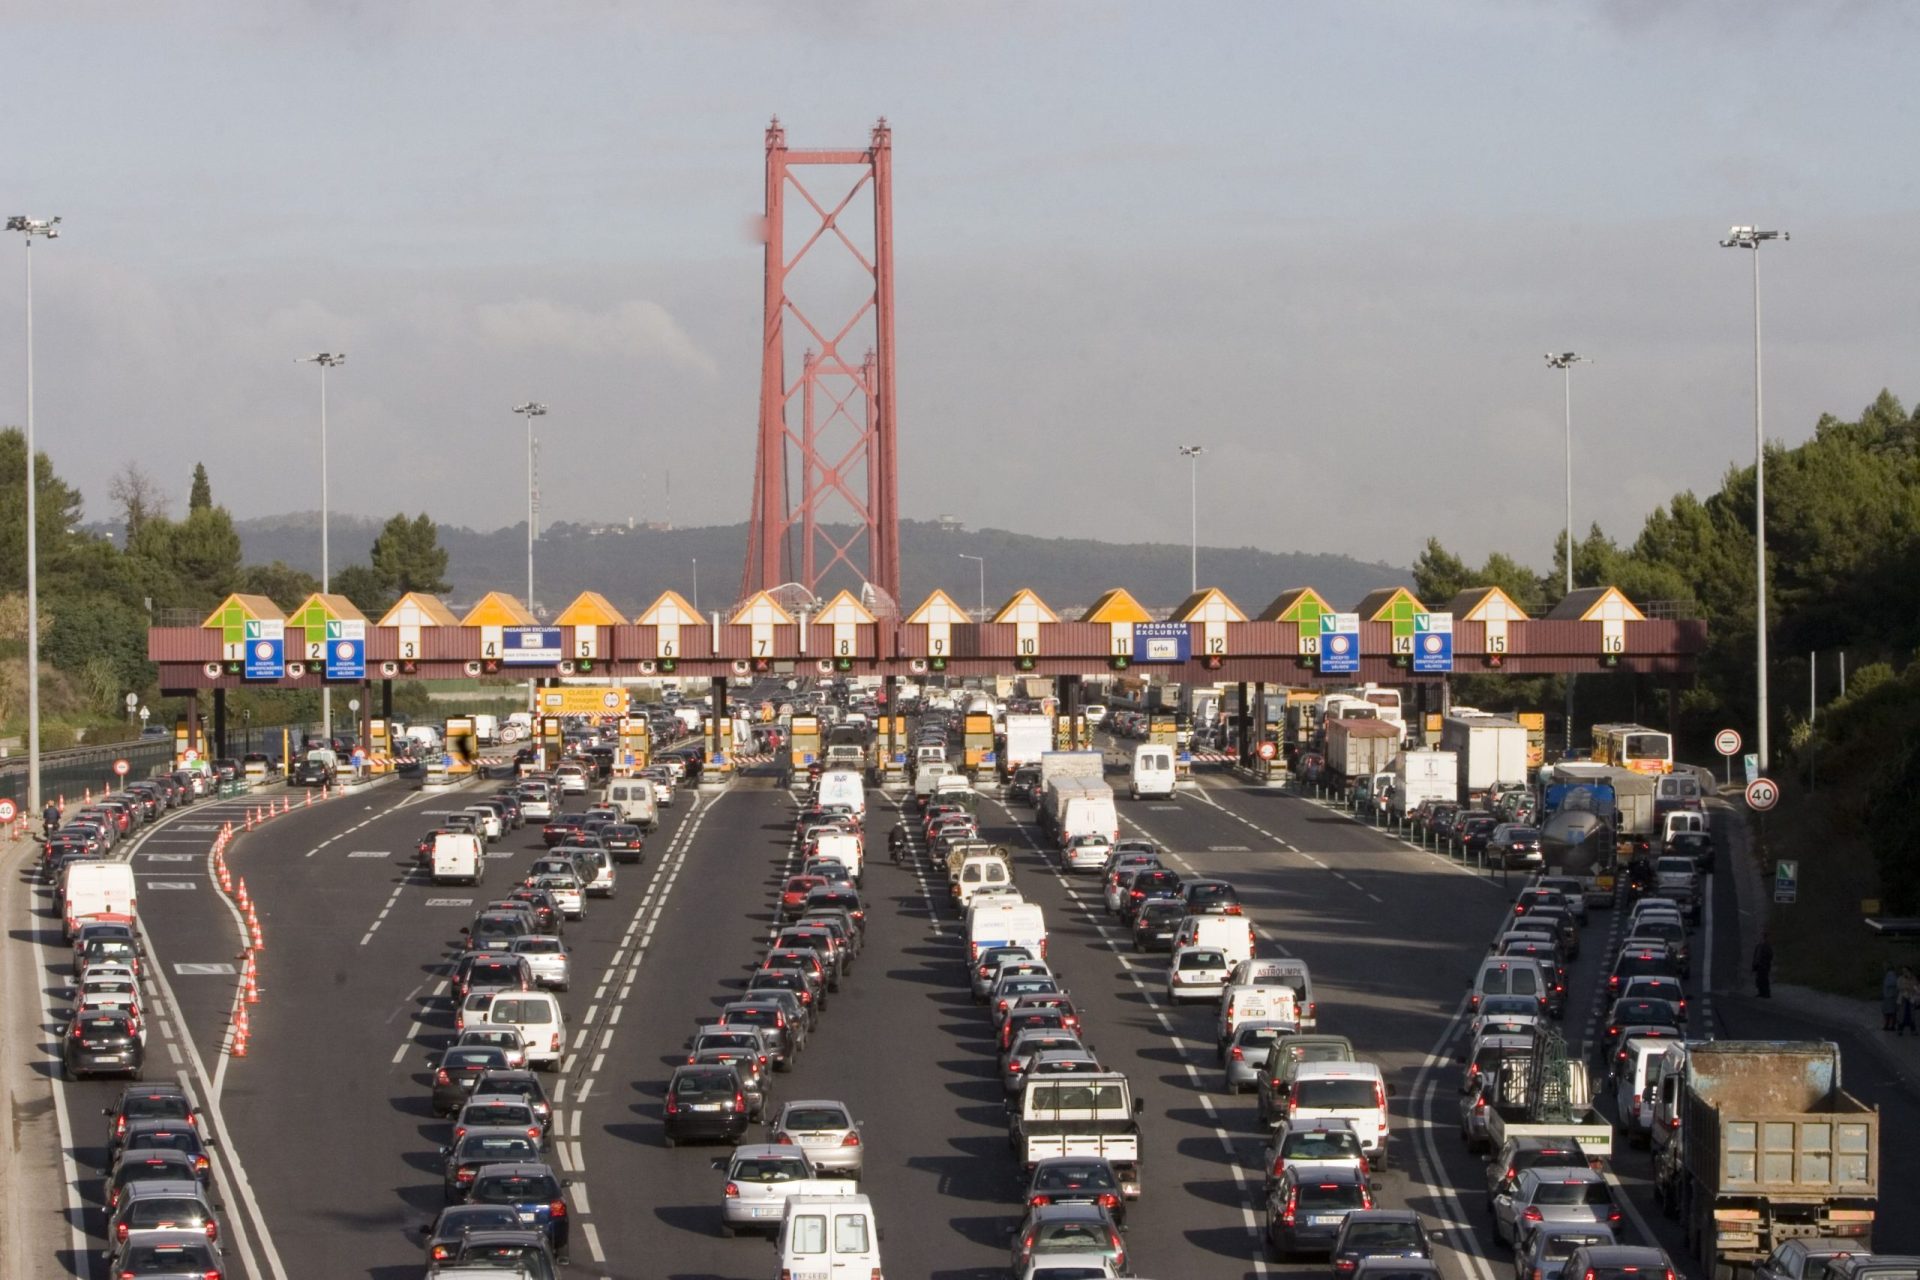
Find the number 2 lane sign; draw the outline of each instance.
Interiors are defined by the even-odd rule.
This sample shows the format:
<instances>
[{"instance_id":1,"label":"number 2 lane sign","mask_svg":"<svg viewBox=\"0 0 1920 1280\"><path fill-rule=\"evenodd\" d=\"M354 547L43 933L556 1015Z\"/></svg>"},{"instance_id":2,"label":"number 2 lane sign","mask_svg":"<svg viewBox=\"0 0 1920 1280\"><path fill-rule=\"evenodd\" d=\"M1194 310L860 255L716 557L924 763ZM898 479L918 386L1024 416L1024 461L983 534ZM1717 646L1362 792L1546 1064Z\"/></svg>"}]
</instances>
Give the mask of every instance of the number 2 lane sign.
<instances>
[{"instance_id":1,"label":"number 2 lane sign","mask_svg":"<svg viewBox=\"0 0 1920 1280\"><path fill-rule=\"evenodd\" d=\"M1777 785L1769 779L1757 778L1746 786L1745 799L1751 809L1762 812L1772 809L1777 803L1779 796Z\"/></svg>"}]
</instances>

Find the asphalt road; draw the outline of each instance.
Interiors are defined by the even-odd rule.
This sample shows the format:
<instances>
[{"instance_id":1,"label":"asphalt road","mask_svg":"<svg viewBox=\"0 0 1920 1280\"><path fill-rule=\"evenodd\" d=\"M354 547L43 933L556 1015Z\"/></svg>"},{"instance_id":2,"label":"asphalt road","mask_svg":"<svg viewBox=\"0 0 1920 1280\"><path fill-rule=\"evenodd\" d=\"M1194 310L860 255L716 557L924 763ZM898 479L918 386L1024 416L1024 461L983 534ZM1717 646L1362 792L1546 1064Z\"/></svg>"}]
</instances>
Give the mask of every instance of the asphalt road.
<instances>
[{"instance_id":1,"label":"asphalt road","mask_svg":"<svg viewBox=\"0 0 1920 1280\"><path fill-rule=\"evenodd\" d=\"M249 1057L221 1057L234 976L177 967L234 962L235 923L206 877L205 848L220 815L204 807L157 831L135 856L142 876L195 888L142 891L151 947L171 992L160 1000L187 1053L180 1064L217 1111L230 1141L217 1155L247 1247L235 1240L229 1273L255 1277L418 1276L419 1230L441 1205L437 1150L450 1128L428 1109L428 1056L453 1035L443 976L462 923L541 847L532 827L501 841L481 889L431 887L411 868L414 838L472 792L421 793L386 787L284 816L234 845L228 861L248 881L267 939ZM561 1118L553 1161L573 1183L575 1276L767 1277L777 1264L765 1241L718 1235L721 1147L664 1147L658 1110L665 1081L691 1028L742 987L771 930L774 890L794 860L793 800L760 777L714 792L683 791L637 867L621 867L618 894L566 929L576 968L566 1005L571 1054L549 1085ZM1482 1164L1457 1139L1457 1054L1465 985L1518 887L1455 865L1303 798L1214 775L1173 803L1120 802L1124 829L1158 840L1180 869L1233 879L1269 953L1283 949L1312 965L1325 1029L1349 1035L1395 1086L1393 1154L1379 1202L1416 1208L1440 1231L1449 1275L1504 1280L1511 1262L1488 1230ZM866 1190L885 1225L887 1270L898 1277L1003 1274L1018 1201L987 1017L966 991L957 918L925 864L893 868L881 857L865 877L870 923L866 950L791 1073L775 1077L775 1099L842 1098L866 1124ZM1029 810L984 799L986 835L1011 845L1022 892L1046 908L1056 959L1103 1062L1128 1074L1145 1102L1143 1196L1129 1211L1133 1268L1143 1276L1237 1277L1279 1270L1324 1273L1324 1265L1269 1265L1260 1246L1260 1131L1252 1098L1226 1095L1212 1048L1212 1008L1167 1006L1159 958L1134 959L1105 917L1093 877L1063 877L1043 850ZM1595 912L1575 965L1566 1032L1577 1045L1587 1034L1614 913ZM1678 1254L1678 1235L1645 1195L1646 1156L1620 1148L1614 1166L1641 1228ZM1886 1106L1889 1132L1910 1132L1912 1102L1858 1054L1847 1072L1854 1091ZM98 1114L117 1084L63 1085L82 1165L98 1141ZM1740 1001L1702 1009L1722 1032L1803 1034ZM1920 1192L1891 1177L1882 1213L1882 1248L1920 1218ZM1716 883L1715 961L1728 972L1731 891ZM883 852L893 801L871 794L868 848ZM46 948L48 991L63 956Z\"/></svg>"}]
</instances>

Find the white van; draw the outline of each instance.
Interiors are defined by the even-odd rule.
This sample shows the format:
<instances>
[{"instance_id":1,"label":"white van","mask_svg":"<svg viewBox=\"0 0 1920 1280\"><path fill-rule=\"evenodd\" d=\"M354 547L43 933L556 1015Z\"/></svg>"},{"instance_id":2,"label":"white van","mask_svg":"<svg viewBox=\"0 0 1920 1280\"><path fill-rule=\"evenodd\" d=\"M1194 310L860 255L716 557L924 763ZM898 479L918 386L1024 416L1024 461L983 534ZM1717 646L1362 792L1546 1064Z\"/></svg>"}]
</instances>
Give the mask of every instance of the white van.
<instances>
[{"instance_id":1,"label":"white van","mask_svg":"<svg viewBox=\"0 0 1920 1280\"><path fill-rule=\"evenodd\" d=\"M843 769L830 769L821 774L815 798L817 804L823 807L827 806L842 805L849 807L856 817L864 817L866 809L865 784L862 776L858 771Z\"/></svg>"},{"instance_id":2,"label":"white van","mask_svg":"<svg viewBox=\"0 0 1920 1280\"><path fill-rule=\"evenodd\" d=\"M815 842L812 856L836 860L846 867L857 885L862 881L864 870L864 843L861 835L843 831L830 831L821 834Z\"/></svg>"},{"instance_id":3,"label":"white van","mask_svg":"<svg viewBox=\"0 0 1920 1280\"><path fill-rule=\"evenodd\" d=\"M624 822L641 826L645 832L653 832L658 826L658 798L653 781L644 777L614 778L603 794L601 802L620 811Z\"/></svg>"},{"instance_id":4,"label":"white van","mask_svg":"<svg viewBox=\"0 0 1920 1280\"><path fill-rule=\"evenodd\" d=\"M1648 1037L1631 1037L1626 1044L1626 1060L1622 1063L1616 1086L1616 1114L1631 1146L1646 1146L1650 1144L1652 1123L1659 1099L1657 1074L1671 1045L1671 1040Z\"/></svg>"},{"instance_id":5,"label":"white van","mask_svg":"<svg viewBox=\"0 0 1920 1280\"><path fill-rule=\"evenodd\" d=\"M1662 846L1663 850L1675 836L1682 833L1709 834L1709 828L1705 814L1697 811L1684 810L1667 812L1663 819Z\"/></svg>"},{"instance_id":6,"label":"white van","mask_svg":"<svg viewBox=\"0 0 1920 1280\"><path fill-rule=\"evenodd\" d=\"M1202 946L1218 949L1226 956L1230 968L1254 958L1256 948L1253 925L1244 915L1204 914L1185 916L1173 944L1174 950L1191 946Z\"/></svg>"},{"instance_id":7,"label":"white van","mask_svg":"<svg viewBox=\"0 0 1920 1280\"><path fill-rule=\"evenodd\" d=\"M1378 1166L1386 1166L1388 1141L1388 1098L1391 1092L1376 1064L1355 1061L1302 1063L1296 1071L1288 1097L1288 1119L1297 1129L1319 1119L1347 1119L1359 1138L1364 1154Z\"/></svg>"},{"instance_id":8,"label":"white van","mask_svg":"<svg viewBox=\"0 0 1920 1280\"><path fill-rule=\"evenodd\" d=\"M880 1251L880 1233L870 1200L865 1194L840 1197L798 1195L787 1198L776 1242L781 1280L856 1280L883 1275Z\"/></svg>"},{"instance_id":9,"label":"white van","mask_svg":"<svg viewBox=\"0 0 1920 1280\"><path fill-rule=\"evenodd\" d=\"M1522 995L1534 997L1544 1009L1547 996L1546 984L1541 963L1521 957L1490 957L1482 961L1477 976L1470 985L1470 1010L1477 1010L1482 1000L1489 996L1504 995Z\"/></svg>"},{"instance_id":10,"label":"white van","mask_svg":"<svg viewBox=\"0 0 1920 1280\"><path fill-rule=\"evenodd\" d=\"M431 863L433 881L437 884L461 881L478 886L483 876L486 860L480 837L472 834L455 832L436 834Z\"/></svg>"},{"instance_id":11,"label":"white van","mask_svg":"<svg viewBox=\"0 0 1920 1280\"><path fill-rule=\"evenodd\" d=\"M970 855L962 860L953 879L953 894L963 908L970 904L975 895L984 890L990 891L1012 886L1010 867L1005 858L995 854Z\"/></svg>"},{"instance_id":12,"label":"white van","mask_svg":"<svg viewBox=\"0 0 1920 1280\"><path fill-rule=\"evenodd\" d=\"M1102 785L1097 790L1090 788L1067 798L1061 814L1057 837L1062 848L1075 836L1091 835L1103 838L1110 843L1118 839L1118 817L1111 790Z\"/></svg>"},{"instance_id":13,"label":"white van","mask_svg":"<svg viewBox=\"0 0 1920 1280\"><path fill-rule=\"evenodd\" d=\"M1172 798L1175 794L1177 781L1174 748L1161 744L1142 744L1135 749L1129 790L1131 798L1138 800L1144 797Z\"/></svg>"},{"instance_id":14,"label":"white van","mask_svg":"<svg viewBox=\"0 0 1920 1280\"><path fill-rule=\"evenodd\" d=\"M132 867L127 862L76 862L67 868L64 886L64 931L70 939L88 918L110 914L118 914L137 919L137 891Z\"/></svg>"},{"instance_id":15,"label":"white van","mask_svg":"<svg viewBox=\"0 0 1920 1280\"><path fill-rule=\"evenodd\" d=\"M542 991L506 991L497 995L489 1006L485 1016L485 1024L511 1026L520 1030L524 1045L529 1068L558 1070L561 1063L566 1031L564 1017L558 998L553 993Z\"/></svg>"},{"instance_id":16,"label":"white van","mask_svg":"<svg viewBox=\"0 0 1920 1280\"><path fill-rule=\"evenodd\" d=\"M976 960L985 950L1000 946L1021 946L1042 959L1046 957L1048 936L1043 910L1040 906L1022 901L1007 902L991 897L977 897L973 908L968 914L969 962Z\"/></svg>"}]
</instances>

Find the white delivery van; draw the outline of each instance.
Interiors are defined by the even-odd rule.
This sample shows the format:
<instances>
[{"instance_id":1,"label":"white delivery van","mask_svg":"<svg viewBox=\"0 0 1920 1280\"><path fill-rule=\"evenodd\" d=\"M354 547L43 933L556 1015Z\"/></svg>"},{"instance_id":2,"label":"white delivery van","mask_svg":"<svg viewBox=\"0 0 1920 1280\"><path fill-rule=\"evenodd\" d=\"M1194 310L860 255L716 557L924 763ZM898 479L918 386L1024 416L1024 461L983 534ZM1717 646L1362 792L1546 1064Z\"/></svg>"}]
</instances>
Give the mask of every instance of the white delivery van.
<instances>
[{"instance_id":1,"label":"white delivery van","mask_svg":"<svg viewBox=\"0 0 1920 1280\"><path fill-rule=\"evenodd\" d=\"M967 921L970 963L985 951L996 946L1021 946L1042 959L1046 957L1048 933L1043 910L1039 905L1019 901L1009 902L993 896L976 896Z\"/></svg>"},{"instance_id":2,"label":"white delivery van","mask_svg":"<svg viewBox=\"0 0 1920 1280\"><path fill-rule=\"evenodd\" d=\"M1183 947L1200 946L1218 949L1226 956L1230 968L1255 957L1255 940L1252 922L1243 915L1202 914L1186 916L1183 920L1173 945L1176 950Z\"/></svg>"},{"instance_id":3,"label":"white delivery van","mask_svg":"<svg viewBox=\"0 0 1920 1280\"><path fill-rule=\"evenodd\" d=\"M625 822L638 825L650 833L658 827L658 800L653 782L645 777L614 778L603 794L603 803L619 810Z\"/></svg>"},{"instance_id":4,"label":"white delivery van","mask_svg":"<svg viewBox=\"0 0 1920 1280\"><path fill-rule=\"evenodd\" d=\"M1625 1043L1626 1060L1620 1064L1621 1071L1616 1084L1616 1114L1631 1146L1650 1146L1652 1123L1659 1099L1657 1071L1662 1067L1672 1041L1660 1038L1632 1037Z\"/></svg>"},{"instance_id":5,"label":"white delivery van","mask_svg":"<svg viewBox=\"0 0 1920 1280\"><path fill-rule=\"evenodd\" d=\"M821 774L815 798L817 804L823 807L841 805L849 807L856 817L864 817L866 809L865 785L861 772L845 769L829 769Z\"/></svg>"},{"instance_id":6,"label":"white delivery van","mask_svg":"<svg viewBox=\"0 0 1920 1280\"><path fill-rule=\"evenodd\" d=\"M994 891L1012 886L1012 878L1007 859L996 854L969 855L962 860L952 881L954 895L963 908L969 905L977 894L983 891Z\"/></svg>"},{"instance_id":7,"label":"white delivery van","mask_svg":"<svg viewBox=\"0 0 1920 1280\"><path fill-rule=\"evenodd\" d=\"M1706 817L1702 812L1688 810L1667 812L1663 817L1662 848L1664 849L1675 836L1682 833L1709 834L1709 829Z\"/></svg>"},{"instance_id":8,"label":"white delivery van","mask_svg":"<svg viewBox=\"0 0 1920 1280\"><path fill-rule=\"evenodd\" d=\"M69 939L88 918L109 914L118 914L137 919L137 891L132 867L127 862L77 862L67 868L64 890L64 931Z\"/></svg>"},{"instance_id":9,"label":"white delivery van","mask_svg":"<svg viewBox=\"0 0 1920 1280\"><path fill-rule=\"evenodd\" d=\"M1174 797L1177 783L1174 749L1162 744L1142 744L1135 749L1129 792L1133 799L1158 797L1169 798Z\"/></svg>"},{"instance_id":10,"label":"white delivery van","mask_svg":"<svg viewBox=\"0 0 1920 1280\"><path fill-rule=\"evenodd\" d=\"M821 834L815 842L813 856L836 860L846 867L857 884L864 878L864 838L855 833L841 831L830 831Z\"/></svg>"},{"instance_id":11,"label":"white delivery van","mask_svg":"<svg viewBox=\"0 0 1920 1280\"><path fill-rule=\"evenodd\" d=\"M432 856L431 869L433 881L438 884L461 881L478 886L484 873L486 858L480 837L474 834L457 832L436 834Z\"/></svg>"},{"instance_id":12,"label":"white delivery van","mask_svg":"<svg viewBox=\"0 0 1920 1280\"><path fill-rule=\"evenodd\" d=\"M1112 791L1103 784L1082 788L1080 793L1067 798L1061 813L1058 839L1062 847L1075 836L1089 835L1101 837L1110 842L1118 840L1118 818Z\"/></svg>"},{"instance_id":13,"label":"white delivery van","mask_svg":"<svg viewBox=\"0 0 1920 1280\"><path fill-rule=\"evenodd\" d=\"M1390 1092L1377 1065L1370 1063L1353 1061L1303 1063L1297 1068L1288 1097L1288 1120L1297 1128L1320 1119L1346 1119L1359 1137L1363 1153L1382 1168L1387 1164L1388 1128L1387 1100Z\"/></svg>"},{"instance_id":14,"label":"white delivery van","mask_svg":"<svg viewBox=\"0 0 1920 1280\"><path fill-rule=\"evenodd\" d=\"M543 1066L557 1071L561 1063L566 1031L563 1013L558 999L553 993L542 991L505 991L496 996L486 1011L485 1024L512 1026L521 1031L528 1067L536 1069Z\"/></svg>"},{"instance_id":15,"label":"white delivery van","mask_svg":"<svg viewBox=\"0 0 1920 1280\"><path fill-rule=\"evenodd\" d=\"M836 1197L798 1195L787 1198L776 1242L781 1280L878 1280L883 1274L880 1252L880 1234L870 1200L865 1194Z\"/></svg>"}]
</instances>

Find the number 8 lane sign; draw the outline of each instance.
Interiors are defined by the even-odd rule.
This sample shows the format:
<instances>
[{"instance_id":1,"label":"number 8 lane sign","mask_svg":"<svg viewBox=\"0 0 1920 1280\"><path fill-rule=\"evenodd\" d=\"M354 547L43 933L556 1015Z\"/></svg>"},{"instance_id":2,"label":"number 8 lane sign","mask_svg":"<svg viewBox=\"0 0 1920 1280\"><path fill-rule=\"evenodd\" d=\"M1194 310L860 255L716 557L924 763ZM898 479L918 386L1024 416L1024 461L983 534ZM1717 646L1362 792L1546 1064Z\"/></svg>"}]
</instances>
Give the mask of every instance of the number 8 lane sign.
<instances>
[{"instance_id":1,"label":"number 8 lane sign","mask_svg":"<svg viewBox=\"0 0 1920 1280\"><path fill-rule=\"evenodd\" d=\"M1777 804L1779 793L1777 785L1767 778L1757 778L1748 784L1745 790L1745 799L1750 808L1760 813L1771 809Z\"/></svg>"}]
</instances>

